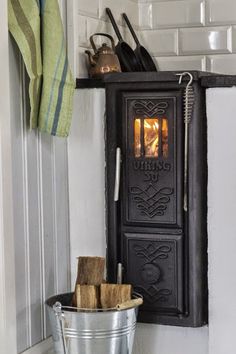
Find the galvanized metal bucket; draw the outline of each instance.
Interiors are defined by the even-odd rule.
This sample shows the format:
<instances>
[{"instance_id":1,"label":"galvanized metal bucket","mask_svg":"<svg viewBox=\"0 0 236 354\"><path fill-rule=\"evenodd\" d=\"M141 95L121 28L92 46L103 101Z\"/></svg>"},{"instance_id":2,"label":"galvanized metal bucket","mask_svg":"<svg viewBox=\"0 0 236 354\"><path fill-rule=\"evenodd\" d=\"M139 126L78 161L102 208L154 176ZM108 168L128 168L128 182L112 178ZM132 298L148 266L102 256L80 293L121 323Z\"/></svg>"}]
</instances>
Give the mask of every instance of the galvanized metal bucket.
<instances>
[{"instance_id":1,"label":"galvanized metal bucket","mask_svg":"<svg viewBox=\"0 0 236 354\"><path fill-rule=\"evenodd\" d=\"M137 319L138 307L117 311L116 309L102 310L84 310L70 307L73 294L69 293L52 297L46 301L46 304L50 319L55 352L57 354L132 354L133 343Z\"/></svg>"}]
</instances>

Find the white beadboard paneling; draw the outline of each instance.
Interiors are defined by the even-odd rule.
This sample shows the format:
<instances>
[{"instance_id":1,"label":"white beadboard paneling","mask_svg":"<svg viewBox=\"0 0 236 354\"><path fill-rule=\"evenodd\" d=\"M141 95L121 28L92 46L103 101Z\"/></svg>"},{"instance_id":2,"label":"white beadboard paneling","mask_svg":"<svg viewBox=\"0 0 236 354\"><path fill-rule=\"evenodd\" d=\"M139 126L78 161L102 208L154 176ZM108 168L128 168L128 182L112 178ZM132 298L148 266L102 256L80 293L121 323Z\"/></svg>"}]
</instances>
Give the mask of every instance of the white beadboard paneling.
<instances>
[{"instance_id":1,"label":"white beadboard paneling","mask_svg":"<svg viewBox=\"0 0 236 354\"><path fill-rule=\"evenodd\" d=\"M166 57L154 58L156 59L159 70L175 71L178 70L196 70L205 71L206 69L206 61L205 56L182 56L178 57Z\"/></svg>"},{"instance_id":2,"label":"white beadboard paneling","mask_svg":"<svg viewBox=\"0 0 236 354\"><path fill-rule=\"evenodd\" d=\"M17 350L21 352L41 341L50 333L50 327L44 328L46 316L44 304L45 299L51 295L59 292L63 293L70 289L69 259L68 200L67 157L67 146L65 140L57 138L53 138L46 134L42 135L35 130L29 131L27 124L29 113L29 101L27 93L28 82L21 57L14 41L10 47L11 71L11 93L12 105L11 109L12 119L11 123L12 137L12 154L13 162L12 167L14 176L13 183L13 189L14 221L16 290L17 326Z\"/></svg>"},{"instance_id":3,"label":"white beadboard paneling","mask_svg":"<svg viewBox=\"0 0 236 354\"><path fill-rule=\"evenodd\" d=\"M54 225L54 197L52 151L52 138L47 134L40 134L40 145L41 191L42 218L42 222L41 226L42 230L42 243L43 261L44 283L45 283L44 290L44 300L45 300L56 293L57 284L56 263L56 250L57 246L56 241ZM45 338L50 334L50 327L47 313L45 313L46 322L45 320Z\"/></svg>"},{"instance_id":4,"label":"white beadboard paneling","mask_svg":"<svg viewBox=\"0 0 236 354\"><path fill-rule=\"evenodd\" d=\"M19 353L42 341L50 332L48 326L44 334L45 312L44 301L51 293L68 291L70 287L69 260L68 202L67 159L67 149L63 141L54 139L53 149L48 149L48 139L52 142L52 137L45 135L46 143L41 144L37 130L29 131L28 127L29 109L28 86L28 77L25 73L23 63L17 47L11 37L9 37L9 50L11 117L11 135L8 135L7 125L3 122L7 115L5 107L1 104L2 112L5 118L1 120L4 133L4 138L1 145L5 150L3 144L5 137L11 146L7 146L11 158L4 162L5 170L2 177L6 178L5 174L8 170L7 181L12 184L13 196L8 189L8 184L5 180L2 185L8 192L9 201L4 206L4 225L1 230L7 235L8 239L4 246L7 251L8 280L4 290L8 291L8 284L11 284L11 293L6 302L7 321L1 329L8 328L8 343L6 347L10 351L0 350L1 353L16 353L14 346L16 336L17 342L17 352ZM14 248L15 270L10 269L10 261L11 253L9 248L11 233L11 228L7 223L11 221L10 205L12 200L13 207L14 245L12 242L12 251ZM15 326L10 327L13 309L12 297L16 303ZM27 352L29 353L46 349L46 345L42 344ZM65 12L65 0L61 0L60 3L64 18ZM12 163L13 178L11 182L8 163ZM8 43L6 39L4 48L8 53ZM10 283L14 274L15 287ZM51 161L52 169L48 168L47 161ZM6 158L5 151L1 151L1 157ZM51 235L48 239L44 232ZM4 82L7 91L8 82ZM2 249L1 254L5 256ZM1 338L1 349L3 341ZM5 190L3 195L5 199Z\"/></svg>"},{"instance_id":5,"label":"white beadboard paneling","mask_svg":"<svg viewBox=\"0 0 236 354\"><path fill-rule=\"evenodd\" d=\"M42 283L41 270L42 272L41 251L40 211L39 179L39 169L37 136L37 132L35 131L28 132L26 127L25 132L25 144L26 152L25 150L27 181L27 206L28 250L29 266L28 264L30 296L30 309L31 341L32 345L39 342L43 339L43 308L42 287Z\"/></svg>"},{"instance_id":6,"label":"white beadboard paneling","mask_svg":"<svg viewBox=\"0 0 236 354\"><path fill-rule=\"evenodd\" d=\"M17 350L16 345L16 306L14 245L13 214L14 205L17 201L13 199L13 183L14 175L12 165L14 162L12 156L12 140L13 136L11 131L12 125L11 119L14 114L14 110L12 111L14 104L13 94L17 96L20 92L14 84L18 79L10 75L12 70L11 53L9 53L9 40L7 10L8 1L1 1L0 21L1 25L0 36L0 60L1 64L0 71L0 108L0 180L0 260L0 329L0 354L16 354Z\"/></svg>"},{"instance_id":7,"label":"white beadboard paneling","mask_svg":"<svg viewBox=\"0 0 236 354\"><path fill-rule=\"evenodd\" d=\"M228 53L232 52L232 27L208 27L204 28L197 28L179 29L179 54L200 54L223 53Z\"/></svg>"},{"instance_id":8,"label":"white beadboard paneling","mask_svg":"<svg viewBox=\"0 0 236 354\"><path fill-rule=\"evenodd\" d=\"M203 25L204 21L205 11L204 1L194 0L192 1L188 0L183 1L173 1L170 3L165 1L161 2L153 3L152 10L153 28L172 27L186 27L199 26Z\"/></svg>"},{"instance_id":9,"label":"white beadboard paneling","mask_svg":"<svg viewBox=\"0 0 236 354\"><path fill-rule=\"evenodd\" d=\"M29 300L28 291L28 269L26 244L27 224L25 216L26 215L25 184L26 179L25 176L24 141L23 136L23 124L24 110L22 105L23 95L24 95L22 82L24 73L23 70L23 64L18 50L14 42L10 42L9 50L10 66L10 88L12 97L18 97L18 99L11 99L11 115L15 118L11 120L11 129L13 140L12 149L12 153L14 160L12 167L14 177L13 182L13 196L17 202L13 203L14 228L15 260L15 280L17 295L16 299L17 339L17 351L21 352L30 345L29 311L28 304Z\"/></svg>"},{"instance_id":10,"label":"white beadboard paneling","mask_svg":"<svg viewBox=\"0 0 236 354\"><path fill-rule=\"evenodd\" d=\"M53 140L54 176L53 174L54 182L54 208L55 212L54 219L57 241L57 272L58 276L57 293L63 293L69 289L70 289L70 251L69 246L70 242L69 235L69 203L68 180L68 162L67 139L60 138L54 137Z\"/></svg>"},{"instance_id":11,"label":"white beadboard paneling","mask_svg":"<svg viewBox=\"0 0 236 354\"><path fill-rule=\"evenodd\" d=\"M152 27L152 3L140 3L139 6L139 23L140 29L151 29Z\"/></svg>"},{"instance_id":12,"label":"white beadboard paneling","mask_svg":"<svg viewBox=\"0 0 236 354\"><path fill-rule=\"evenodd\" d=\"M177 44L178 34L177 30L171 29L167 30L160 30L150 31L152 30L142 31L140 34L140 38L144 47L145 47L155 56L168 56L177 55L178 47L177 49Z\"/></svg>"},{"instance_id":13,"label":"white beadboard paneling","mask_svg":"<svg viewBox=\"0 0 236 354\"><path fill-rule=\"evenodd\" d=\"M212 25L223 24L235 24L236 22L236 1L234 0L207 0L207 23Z\"/></svg>"},{"instance_id":14,"label":"white beadboard paneling","mask_svg":"<svg viewBox=\"0 0 236 354\"><path fill-rule=\"evenodd\" d=\"M25 196L25 209L26 231L26 241L27 259L28 267L27 271L28 275L28 290L29 296L28 300L30 336L30 346L41 341L43 338L43 295L42 262L41 244L40 213L40 191L39 187L40 173L40 167L38 149L38 132L34 130L29 131L28 128L27 120L30 114L30 108L29 98L27 92L27 88L29 85L28 78L26 75L25 92L24 99L25 109L23 119L24 162L24 180L25 188L24 192Z\"/></svg>"},{"instance_id":15,"label":"white beadboard paneling","mask_svg":"<svg viewBox=\"0 0 236 354\"><path fill-rule=\"evenodd\" d=\"M87 48L79 47L78 49L77 60L76 77L81 78L87 78L88 76L88 57L86 53L85 55L85 50L87 50Z\"/></svg>"},{"instance_id":16,"label":"white beadboard paneling","mask_svg":"<svg viewBox=\"0 0 236 354\"><path fill-rule=\"evenodd\" d=\"M77 20L77 25L76 23L78 30L78 42L79 46L87 46L88 42L87 39L87 17L85 16L78 15Z\"/></svg>"},{"instance_id":17,"label":"white beadboard paneling","mask_svg":"<svg viewBox=\"0 0 236 354\"><path fill-rule=\"evenodd\" d=\"M78 10L79 14L80 14L91 17L98 17L99 13L99 0L78 0Z\"/></svg>"},{"instance_id":18,"label":"white beadboard paneling","mask_svg":"<svg viewBox=\"0 0 236 354\"><path fill-rule=\"evenodd\" d=\"M216 73L225 74L236 75L236 54L231 54L233 55L222 55L208 56L207 59L207 71L210 71Z\"/></svg>"}]
</instances>

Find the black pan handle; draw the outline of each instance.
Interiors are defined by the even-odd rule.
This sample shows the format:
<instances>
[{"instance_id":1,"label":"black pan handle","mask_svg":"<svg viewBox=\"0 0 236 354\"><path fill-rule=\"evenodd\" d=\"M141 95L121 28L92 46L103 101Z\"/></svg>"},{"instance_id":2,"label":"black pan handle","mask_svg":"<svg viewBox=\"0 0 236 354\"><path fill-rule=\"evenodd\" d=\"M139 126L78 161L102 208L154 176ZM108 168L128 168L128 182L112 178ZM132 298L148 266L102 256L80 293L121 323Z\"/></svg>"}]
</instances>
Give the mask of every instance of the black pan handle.
<instances>
[{"instance_id":1,"label":"black pan handle","mask_svg":"<svg viewBox=\"0 0 236 354\"><path fill-rule=\"evenodd\" d=\"M124 12L122 15L132 35L137 45L140 46L140 43L136 34L126 14Z\"/></svg>"},{"instance_id":2,"label":"black pan handle","mask_svg":"<svg viewBox=\"0 0 236 354\"><path fill-rule=\"evenodd\" d=\"M109 17L113 27L117 36L119 40L119 41L123 41L123 39L119 29L116 23L112 13L110 9L108 8L106 8L106 12Z\"/></svg>"}]
</instances>

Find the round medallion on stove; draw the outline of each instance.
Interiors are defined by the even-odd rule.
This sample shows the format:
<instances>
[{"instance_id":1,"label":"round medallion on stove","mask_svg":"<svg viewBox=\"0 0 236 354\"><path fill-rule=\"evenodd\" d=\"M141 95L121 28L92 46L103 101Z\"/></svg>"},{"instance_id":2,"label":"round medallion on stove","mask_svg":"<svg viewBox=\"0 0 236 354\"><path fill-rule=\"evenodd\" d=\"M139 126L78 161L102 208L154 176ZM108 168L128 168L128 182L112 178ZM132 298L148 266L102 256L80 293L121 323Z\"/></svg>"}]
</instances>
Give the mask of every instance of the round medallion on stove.
<instances>
[{"instance_id":1,"label":"round medallion on stove","mask_svg":"<svg viewBox=\"0 0 236 354\"><path fill-rule=\"evenodd\" d=\"M153 284L158 282L160 280L161 272L160 268L155 264L151 263L148 263L144 265L141 271L141 276L144 281L149 284Z\"/></svg>"}]
</instances>

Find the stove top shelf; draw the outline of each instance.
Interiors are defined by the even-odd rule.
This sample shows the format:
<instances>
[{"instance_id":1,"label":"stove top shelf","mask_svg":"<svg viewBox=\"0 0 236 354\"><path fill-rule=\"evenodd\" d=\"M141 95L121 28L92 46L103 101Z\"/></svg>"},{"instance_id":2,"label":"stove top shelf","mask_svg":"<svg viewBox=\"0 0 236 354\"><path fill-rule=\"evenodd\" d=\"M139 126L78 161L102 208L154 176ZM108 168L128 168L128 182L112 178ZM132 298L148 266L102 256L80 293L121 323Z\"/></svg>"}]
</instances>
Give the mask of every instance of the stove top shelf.
<instances>
[{"instance_id":1,"label":"stove top shelf","mask_svg":"<svg viewBox=\"0 0 236 354\"><path fill-rule=\"evenodd\" d=\"M115 82L119 83L132 82L141 82L160 81L173 82L178 81L178 76L175 75L184 71L161 71L156 73L152 72L122 73L105 74L102 79L78 78L76 80L76 89L86 89L101 88L105 88L107 82L108 83ZM202 87L208 88L221 87L229 87L236 86L236 75L226 75L206 72L196 71L188 71L193 75L194 81L200 81ZM188 80L187 76L184 80Z\"/></svg>"}]
</instances>

